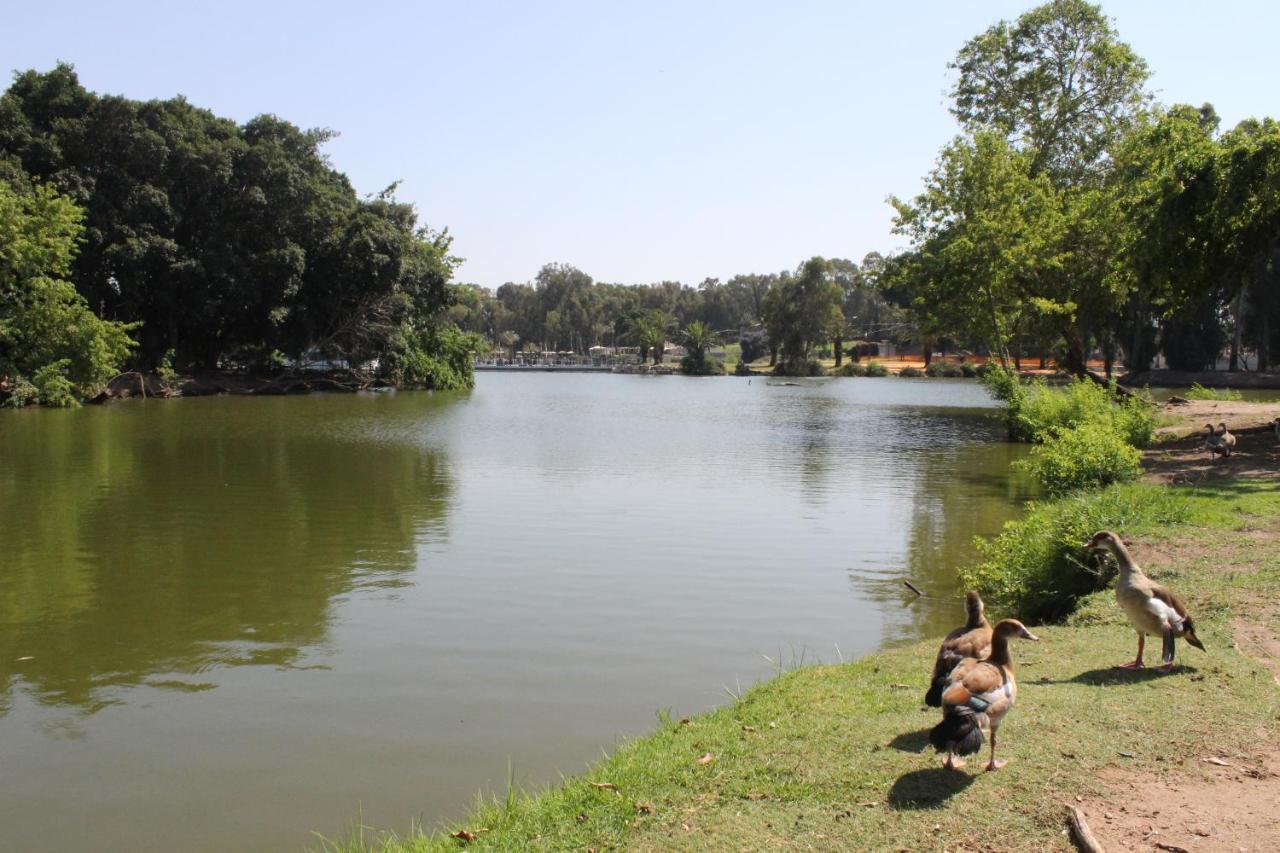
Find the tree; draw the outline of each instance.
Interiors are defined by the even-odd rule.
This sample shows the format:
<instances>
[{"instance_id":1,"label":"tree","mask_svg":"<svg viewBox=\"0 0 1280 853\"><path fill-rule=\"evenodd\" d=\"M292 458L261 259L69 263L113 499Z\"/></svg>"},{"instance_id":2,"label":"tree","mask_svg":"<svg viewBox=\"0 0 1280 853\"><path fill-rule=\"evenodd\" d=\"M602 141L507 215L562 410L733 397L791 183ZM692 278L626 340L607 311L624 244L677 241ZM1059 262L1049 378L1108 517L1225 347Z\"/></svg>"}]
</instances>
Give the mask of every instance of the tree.
<instances>
[{"instance_id":1,"label":"tree","mask_svg":"<svg viewBox=\"0 0 1280 853\"><path fill-rule=\"evenodd\" d=\"M899 266L897 284L919 313L920 325L927 336L950 332L986 341L990 351L1007 363L1012 332L1025 312L1073 316L1077 305L1050 285L1050 274L1062 266L1066 225L1061 200L1046 175L1032 175L1033 153L1016 151L1000 135L983 130L969 139L957 138L944 151L922 194L911 203L890 198L897 211L894 230L912 238L913 254Z\"/></svg>"},{"instance_id":2,"label":"tree","mask_svg":"<svg viewBox=\"0 0 1280 853\"><path fill-rule=\"evenodd\" d=\"M816 345L831 338L833 330L843 327L844 319L841 312L842 290L832 277L830 263L821 257L814 257L802 264L796 275L781 277L770 290L765 303L766 324L772 346L777 346L782 358L775 371L787 375L807 375L811 370L809 364L811 351Z\"/></svg>"},{"instance_id":3,"label":"tree","mask_svg":"<svg viewBox=\"0 0 1280 853\"><path fill-rule=\"evenodd\" d=\"M20 193L0 180L0 400L18 406L34 400L47 405L72 405L76 395L87 396L116 372L135 342L128 336L133 326L99 319L66 277L70 272L81 230L82 211L47 185L36 186L31 192Z\"/></svg>"},{"instance_id":4,"label":"tree","mask_svg":"<svg viewBox=\"0 0 1280 853\"><path fill-rule=\"evenodd\" d=\"M1059 186L1084 180L1103 166L1108 150L1150 98L1144 89L1149 73L1145 62L1120 40L1100 7L1080 0L1052 0L1023 14L1014 22L1001 21L964 45L951 67L957 71L952 112L969 131L994 127L1018 149L1031 152L1030 174L1048 172Z\"/></svg>"},{"instance_id":5,"label":"tree","mask_svg":"<svg viewBox=\"0 0 1280 853\"><path fill-rule=\"evenodd\" d=\"M723 372L723 365L707 357L707 350L716 343L716 334L704 321L694 320L682 331L682 340L687 352L681 363L682 372L689 375L715 375Z\"/></svg>"}]
</instances>

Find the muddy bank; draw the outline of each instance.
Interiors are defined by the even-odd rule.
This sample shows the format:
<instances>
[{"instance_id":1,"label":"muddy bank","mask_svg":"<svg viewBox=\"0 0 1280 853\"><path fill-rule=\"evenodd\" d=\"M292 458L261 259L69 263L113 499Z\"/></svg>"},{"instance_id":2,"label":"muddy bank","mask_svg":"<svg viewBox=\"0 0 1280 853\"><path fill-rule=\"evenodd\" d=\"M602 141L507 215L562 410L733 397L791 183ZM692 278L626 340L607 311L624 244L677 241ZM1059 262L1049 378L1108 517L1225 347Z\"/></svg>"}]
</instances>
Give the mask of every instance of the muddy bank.
<instances>
[{"instance_id":1,"label":"muddy bank","mask_svg":"<svg viewBox=\"0 0 1280 853\"><path fill-rule=\"evenodd\" d=\"M382 390L396 387L386 381L350 372L308 372L287 373L269 377L237 373L219 372L181 376L165 379L153 373L128 372L112 378L100 393L88 402L99 404L114 400L134 398L167 398L205 396L222 394L243 395L283 395L322 392L352 393L364 390Z\"/></svg>"}]
</instances>

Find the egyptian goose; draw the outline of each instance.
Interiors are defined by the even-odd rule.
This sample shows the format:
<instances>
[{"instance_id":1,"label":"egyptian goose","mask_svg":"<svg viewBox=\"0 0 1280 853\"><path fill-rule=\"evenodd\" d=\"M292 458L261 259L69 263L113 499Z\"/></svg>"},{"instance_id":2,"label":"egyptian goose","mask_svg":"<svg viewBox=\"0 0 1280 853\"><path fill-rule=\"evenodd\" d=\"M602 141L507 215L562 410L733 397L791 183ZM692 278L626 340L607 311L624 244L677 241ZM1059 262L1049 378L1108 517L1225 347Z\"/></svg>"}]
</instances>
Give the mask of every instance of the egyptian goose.
<instances>
[{"instance_id":1,"label":"egyptian goose","mask_svg":"<svg viewBox=\"0 0 1280 853\"><path fill-rule=\"evenodd\" d=\"M989 731L991 755L985 770L994 771L1008 763L995 757L997 730L1004 716L1013 707L1017 691L1008 641L1014 637L1035 641L1039 639L1017 620L1007 618L996 625L993 632L989 656L984 660L969 658L963 660L951 671L942 695L944 719L929 733L929 739L938 751L947 753L943 766L952 769L964 766L964 761L955 756L977 753L981 749L985 731Z\"/></svg>"},{"instance_id":2,"label":"egyptian goose","mask_svg":"<svg viewBox=\"0 0 1280 853\"><path fill-rule=\"evenodd\" d=\"M967 623L947 634L938 652L929 688L925 697L925 704L932 707L941 707L943 691L947 683L947 677L958 663L967 658L985 658L991 644L992 629L985 616L985 605L977 592L971 591L966 594Z\"/></svg>"},{"instance_id":3,"label":"egyptian goose","mask_svg":"<svg viewBox=\"0 0 1280 853\"><path fill-rule=\"evenodd\" d=\"M1228 431L1225 421L1219 423L1220 431L1216 434L1226 448L1225 456L1230 456L1236 444L1236 437Z\"/></svg>"},{"instance_id":4,"label":"egyptian goose","mask_svg":"<svg viewBox=\"0 0 1280 853\"><path fill-rule=\"evenodd\" d=\"M1136 669L1144 667L1143 654L1146 634L1159 635L1163 640L1161 665L1155 668L1165 674L1172 669L1175 651L1175 637L1185 637L1189 643L1203 651L1204 647L1196 634L1193 620L1180 597L1172 591L1152 581L1131 558L1122 540L1112 532L1103 530L1095 534L1086 545L1086 549L1110 551L1119 566L1119 578L1116 585L1116 598L1138 635L1138 646L1136 658L1132 663L1121 664L1121 668Z\"/></svg>"},{"instance_id":5,"label":"egyptian goose","mask_svg":"<svg viewBox=\"0 0 1280 853\"><path fill-rule=\"evenodd\" d=\"M1202 449L1209 450L1212 460L1217 454L1229 455L1229 450L1212 425L1207 423L1204 428L1207 432Z\"/></svg>"}]
</instances>

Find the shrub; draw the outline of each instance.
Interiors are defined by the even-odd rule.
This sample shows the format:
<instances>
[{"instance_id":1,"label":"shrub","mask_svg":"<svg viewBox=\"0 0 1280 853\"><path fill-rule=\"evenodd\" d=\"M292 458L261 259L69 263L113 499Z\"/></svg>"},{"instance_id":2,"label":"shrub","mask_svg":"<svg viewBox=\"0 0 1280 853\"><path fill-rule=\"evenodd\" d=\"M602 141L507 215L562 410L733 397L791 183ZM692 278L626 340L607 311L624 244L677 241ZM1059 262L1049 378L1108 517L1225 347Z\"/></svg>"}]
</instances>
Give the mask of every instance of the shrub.
<instances>
[{"instance_id":1,"label":"shrub","mask_svg":"<svg viewBox=\"0 0 1280 853\"><path fill-rule=\"evenodd\" d=\"M920 369L913 366L908 366L901 369L898 374L900 377L917 378L926 375L925 372Z\"/></svg>"},{"instance_id":2,"label":"shrub","mask_svg":"<svg viewBox=\"0 0 1280 853\"><path fill-rule=\"evenodd\" d=\"M809 377L826 376L826 370L820 362L812 360L801 362L790 362L782 360L775 366L773 374L777 376Z\"/></svg>"},{"instance_id":3,"label":"shrub","mask_svg":"<svg viewBox=\"0 0 1280 853\"><path fill-rule=\"evenodd\" d=\"M40 404L49 407L71 408L79 404L76 398L76 387L66 374L71 364L71 359L61 359L41 367L32 376L32 383L37 391Z\"/></svg>"},{"instance_id":4,"label":"shrub","mask_svg":"<svg viewBox=\"0 0 1280 853\"><path fill-rule=\"evenodd\" d=\"M725 374L724 364L716 359L710 358L703 354L700 358L690 353L681 359L681 372L686 375L697 376L716 376Z\"/></svg>"},{"instance_id":5,"label":"shrub","mask_svg":"<svg viewBox=\"0 0 1280 853\"><path fill-rule=\"evenodd\" d=\"M1196 400L1238 401L1243 399L1241 392L1234 389L1212 389L1202 386L1198 383L1193 383L1190 389L1182 395L1185 399Z\"/></svg>"},{"instance_id":6,"label":"shrub","mask_svg":"<svg viewBox=\"0 0 1280 853\"><path fill-rule=\"evenodd\" d=\"M858 362L846 362L837 372L837 376L850 377L861 377L866 376L866 366Z\"/></svg>"},{"instance_id":7,"label":"shrub","mask_svg":"<svg viewBox=\"0 0 1280 853\"><path fill-rule=\"evenodd\" d=\"M931 377L958 378L964 375L961 365L940 360L931 362L925 370L926 374Z\"/></svg>"},{"instance_id":8,"label":"shrub","mask_svg":"<svg viewBox=\"0 0 1280 853\"><path fill-rule=\"evenodd\" d=\"M1174 524L1186 522L1191 509L1187 498L1167 487L1143 483L1130 483L1111 486L1098 492L1078 493L1057 499L1031 503L1024 518L1008 522L997 537L977 540L980 561L959 571L963 587L978 590L995 610L1033 622L1060 620L1071 612L1080 598L1105 587L1110 579L1109 572L1083 552L1083 544L1100 528L1125 533L1153 524Z\"/></svg>"},{"instance_id":9,"label":"shrub","mask_svg":"<svg viewBox=\"0 0 1280 853\"><path fill-rule=\"evenodd\" d=\"M1131 397L1117 402L1114 391L1085 378L1075 378L1061 388L1050 387L1040 378L1024 383L1014 371L995 365L985 372L982 381L992 395L1006 404L1006 417L1010 436L1013 440L1041 443L1067 430L1089 423L1103 423L1118 433L1124 441L1135 447L1144 447L1153 439L1155 427L1154 412L1143 400Z\"/></svg>"},{"instance_id":10,"label":"shrub","mask_svg":"<svg viewBox=\"0 0 1280 853\"><path fill-rule=\"evenodd\" d=\"M889 375L889 369L880 363L875 361L868 361L865 366L865 375L869 377L885 377Z\"/></svg>"},{"instance_id":11,"label":"shrub","mask_svg":"<svg viewBox=\"0 0 1280 853\"><path fill-rule=\"evenodd\" d=\"M748 376L752 375L752 372L746 361L739 361L735 364L734 373L735 376Z\"/></svg>"},{"instance_id":12,"label":"shrub","mask_svg":"<svg viewBox=\"0 0 1280 853\"><path fill-rule=\"evenodd\" d=\"M1028 470L1050 495L1060 495L1074 490L1099 487L1136 478L1140 472L1141 452L1126 440L1123 434L1111 425L1099 420L1063 430L1050 436L1041 444L1032 449L1030 459L1017 465Z\"/></svg>"},{"instance_id":13,"label":"shrub","mask_svg":"<svg viewBox=\"0 0 1280 853\"><path fill-rule=\"evenodd\" d=\"M960 363L961 375L966 378L974 378L980 374L981 368L969 362L965 361Z\"/></svg>"}]
</instances>

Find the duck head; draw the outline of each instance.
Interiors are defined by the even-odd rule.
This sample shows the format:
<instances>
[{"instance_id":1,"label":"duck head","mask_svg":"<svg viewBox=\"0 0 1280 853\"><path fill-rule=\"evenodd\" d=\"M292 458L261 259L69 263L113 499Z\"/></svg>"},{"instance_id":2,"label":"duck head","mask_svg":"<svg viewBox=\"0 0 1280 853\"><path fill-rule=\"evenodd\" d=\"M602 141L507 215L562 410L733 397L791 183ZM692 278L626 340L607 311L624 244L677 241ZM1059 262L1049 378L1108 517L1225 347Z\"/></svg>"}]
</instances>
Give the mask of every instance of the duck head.
<instances>
[{"instance_id":1,"label":"duck head","mask_svg":"<svg viewBox=\"0 0 1280 853\"><path fill-rule=\"evenodd\" d=\"M982 615L985 610L985 605L980 595L975 591L968 591L965 596L966 602L966 612L969 616L974 617Z\"/></svg>"},{"instance_id":2,"label":"duck head","mask_svg":"<svg viewBox=\"0 0 1280 853\"><path fill-rule=\"evenodd\" d=\"M1211 423L1206 423L1204 427L1208 434L1212 435L1216 434L1216 430Z\"/></svg>"},{"instance_id":3,"label":"duck head","mask_svg":"<svg viewBox=\"0 0 1280 853\"><path fill-rule=\"evenodd\" d=\"M993 632L994 636L1007 639L1012 638L1019 638L1038 642L1040 638L1029 631L1019 620L1013 619L1005 619L998 623Z\"/></svg>"},{"instance_id":4,"label":"duck head","mask_svg":"<svg viewBox=\"0 0 1280 853\"><path fill-rule=\"evenodd\" d=\"M1085 546L1086 550L1106 550L1113 551L1117 550L1117 546L1123 545L1123 542L1118 535L1111 531L1107 530L1101 530L1094 534Z\"/></svg>"}]
</instances>

